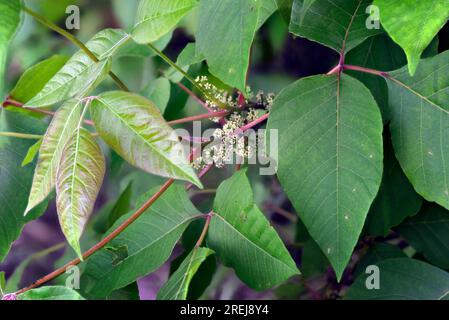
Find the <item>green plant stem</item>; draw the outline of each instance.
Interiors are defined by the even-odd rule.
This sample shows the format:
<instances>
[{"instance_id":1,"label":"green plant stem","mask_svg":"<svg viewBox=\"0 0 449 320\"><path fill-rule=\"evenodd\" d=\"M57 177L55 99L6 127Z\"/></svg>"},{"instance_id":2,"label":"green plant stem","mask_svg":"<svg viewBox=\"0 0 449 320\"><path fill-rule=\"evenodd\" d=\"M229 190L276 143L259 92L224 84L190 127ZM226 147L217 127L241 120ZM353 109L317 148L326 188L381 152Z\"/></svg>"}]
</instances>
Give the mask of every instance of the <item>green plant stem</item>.
<instances>
[{"instance_id":1,"label":"green plant stem","mask_svg":"<svg viewBox=\"0 0 449 320\"><path fill-rule=\"evenodd\" d=\"M58 33L70 41L77 46L94 62L98 62L99 60L92 51L89 50L86 45L70 33L56 25L45 17L23 5L22 10L33 17L39 22L49 28ZM129 92L130 91L124 83L110 70L109 74L111 78L115 81L117 85L121 90Z\"/></svg>"},{"instance_id":2,"label":"green plant stem","mask_svg":"<svg viewBox=\"0 0 449 320\"><path fill-rule=\"evenodd\" d=\"M38 140L42 138L42 135L28 134L13 132L0 132L0 136L7 137L12 137L24 139Z\"/></svg>"}]
</instances>

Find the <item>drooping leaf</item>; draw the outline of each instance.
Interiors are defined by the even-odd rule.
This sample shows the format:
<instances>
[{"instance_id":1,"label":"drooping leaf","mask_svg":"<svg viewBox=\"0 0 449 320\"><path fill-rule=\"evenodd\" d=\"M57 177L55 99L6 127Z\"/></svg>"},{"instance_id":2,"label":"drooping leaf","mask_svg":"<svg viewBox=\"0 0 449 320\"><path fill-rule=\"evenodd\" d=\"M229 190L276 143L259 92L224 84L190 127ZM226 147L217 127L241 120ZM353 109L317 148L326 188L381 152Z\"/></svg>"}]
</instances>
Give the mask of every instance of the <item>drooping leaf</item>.
<instances>
[{"instance_id":1,"label":"drooping leaf","mask_svg":"<svg viewBox=\"0 0 449 320\"><path fill-rule=\"evenodd\" d=\"M154 0L141 0L137 12L136 20L134 28L132 32L132 36L137 43L149 43L157 40L173 29L179 21L198 4L198 0L168 0L164 1Z\"/></svg>"},{"instance_id":2,"label":"drooping leaf","mask_svg":"<svg viewBox=\"0 0 449 320\"><path fill-rule=\"evenodd\" d=\"M20 0L10 0L8 1L1 1L0 6L0 94L3 90L3 86L5 67L7 56L9 44L11 40L16 32L20 24L21 20L21 4Z\"/></svg>"},{"instance_id":3,"label":"drooping leaf","mask_svg":"<svg viewBox=\"0 0 449 320\"><path fill-rule=\"evenodd\" d=\"M33 176L34 165L29 165L25 167L21 167L21 163L33 141L9 137L0 137L0 228L0 261L2 261L8 253L11 243L16 240L25 224L29 221L36 218L44 212L47 204L43 203L32 211L26 218L23 215L31 185ZM0 111L0 132L13 132L38 134L42 134L44 130L44 125L38 120L33 118L25 117L22 114L9 111L4 108Z\"/></svg>"},{"instance_id":4,"label":"drooping leaf","mask_svg":"<svg viewBox=\"0 0 449 320\"><path fill-rule=\"evenodd\" d=\"M198 29L196 36L197 43L196 44L197 54L202 54L206 59L211 73L227 84L238 89L242 92L246 93L246 76L249 63L250 50L257 27L259 10L261 5L261 1L233 0L209 0L200 2Z\"/></svg>"},{"instance_id":5,"label":"drooping leaf","mask_svg":"<svg viewBox=\"0 0 449 320\"><path fill-rule=\"evenodd\" d=\"M360 260L357 265L354 275L357 276L361 274L366 272L368 266L375 265L382 261L387 259L398 258L407 258L406 253L397 246L385 243L375 243L368 251Z\"/></svg>"},{"instance_id":6,"label":"drooping leaf","mask_svg":"<svg viewBox=\"0 0 449 320\"><path fill-rule=\"evenodd\" d=\"M206 259L210 255L214 253L213 251L207 248L201 247L199 248L195 248L185 259L179 267L170 277L158 293L157 298L159 300L186 300L187 298L190 283L193 277L196 273L201 265Z\"/></svg>"},{"instance_id":7,"label":"drooping leaf","mask_svg":"<svg viewBox=\"0 0 449 320\"><path fill-rule=\"evenodd\" d=\"M393 144L396 156L403 170L417 192L427 200L436 202L449 210L449 160L446 156L449 152L449 90L449 52L445 52L432 58L426 59L419 66L413 78L409 75L406 67L390 73L388 78L390 113L391 122L390 126Z\"/></svg>"},{"instance_id":8,"label":"drooping leaf","mask_svg":"<svg viewBox=\"0 0 449 320\"><path fill-rule=\"evenodd\" d=\"M278 176L282 186L311 235L321 248L333 266L338 278L340 278L361 232L368 210L378 191L382 174L382 124L380 112L368 89L357 80L343 74L341 78L337 76L317 76L301 79L283 90L276 98L270 115L267 130L278 130L279 144Z\"/></svg>"},{"instance_id":9,"label":"drooping leaf","mask_svg":"<svg viewBox=\"0 0 449 320\"><path fill-rule=\"evenodd\" d=\"M190 43L186 45L186 46L179 55L177 59L176 64L186 72L187 72L190 66L194 64L202 62L205 59L203 55L199 54L196 50L196 46L195 43ZM179 82L183 79L184 75L171 66L165 74L168 79L173 82Z\"/></svg>"},{"instance_id":10,"label":"drooping leaf","mask_svg":"<svg viewBox=\"0 0 449 320\"><path fill-rule=\"evenodd\" d=\"M326 257L323 253L321 249L316 243L313 239L309 239L304 245L302 252L301 261L302 261L301 265L301 269L302 275L306 278L308 278L322 274L326 272L329 266L329 263Z\"/></svg>"},{"instance_id":11,"label":"drooping leaf","mask_svg":"<svg viewBox=\"0 0 449 320\"><path fill-rule=\"evenodd\" d=\"M84 51L80 50L72 56L66 64L53 76L39 93L26 103L31 107L39 107L51 105L74 97L80 98L86 95L98 85L106 76L110 69L111 62L111 58L117 49L129 40L130 36L120 29L105 29L96 34L85 46L100 60L95 63Z\"/></svg>"},{"instance_id":12,"label":"drooping leaf","mask_svg":"<svg viewBox=\"0 0 449 320\"><path fill-rule=\"evenodd\" d=\"M79 241L85 225L93 209L94 204L102 183L105 171L105 161L101 150L89 131L83 128L78 128L66 144L63 150L56 177L56 204L61 228L66 238L77 254L81 257L81 250Z\"/></svg>"},{"instance_id":13,"label":"drooping leaf","mask_svg":"<svg viewBox=\"0 0 449 320\"><path fill-rule=\"evenodd\" d=\"M449 227L449 212L443 208L435 204L426 203L418 215L405 221L397 230L399 234L405 238L410 244L414 248L421 253L433 264L445 269L449 269L449 235L448 231Z\"/></svg>"},{"instance_id":14,"label":"drooping leaf","mask_svg":"<svg viewBox=\"0 0 449 320\"><path fill-rule=\"evenodd\" d=\"M310 40L318 42L337 51L346 53L369 37L382 32L380 29L369 29L366 24L369 15L367 11L368 6L372 4L372 0L294 0L292 10L290 25L290 32L298 36L306 38Z\"/></svg>"},{"instance_id":15,"label":"drooping leaf","mask_svg":"<svg viewBox=\"0 0 449 320\"><path fill-rule=\"evenodd\" d=\"M70 59L66 56L60 55L53 55L53 56L36 64L25 71L20 78L10 94L12 99L25 103L32 99L37 94L42 90L45 85L65 64Z\"/></svg>"},{"instance_id":16,"label":"drooping leaf","mask_svg":"<svg viewBox=\"0 0 449 320\"><path fill-rule=\"evenodd\" d=\"M288 26L290 24L292 8L294 0L276 0L276 3L279 11L282 17L285 21Z\"/></svg>"},{"instance_id":17,"label":"drooping leaf","mask_svg":"<svg viewBox=\"0 0 449 320\"><path fill-rule=\"evenodd\" d=\"M260 7L258 16L258 20L256 28L257 31L277 9L277 5L276 0L256 0L260 2Z\"/></svg>"},{"instance_id":18,"label":"drooping leaf","mask_svg":"<svg viewBox=\"0 0 449 320\"><path fill-rule=\"evenodd\" d=\"M18 296L18 300L85 300L78 292L74 290L64 286L48 286L44 287L30 290Z\"/></svg>"},{"instance_id":19,"label":"drooping leaf","mask_svg":"<svg viewBox=\"0 0 449 320\"><path fill-rule=\"evenodd\" d=\"M368 234L372 236L386 236L390 232L391 228L397 226L408 217L416 214L420 209L422 202L422 198L414 191L413 187L407 179L394 155L394 151L391 142L389 131L384 136L384 168L381 185L378 193L371 207L365 223L365 229Z\"/></svg>"},{"instance_id":20,"label":"drooping leaf","mask_svg":"<svg viewBox=\"0 0 449 320\"><path fill-rule=\"evenodd\" d=\"M81 288L86 292L86 296L99 298L107 296L113 290L123 287L141 277L159 268L169 257L176 243L189 223L201 215L189 200L184 188L180 185L173 185L140 217L109 244L109 249L103 249L90 258L82 278ZM149 199L157 189L155 189L142 196L137 207ZM132 214L132 211L117 221L107 234L113 230ZM113 251L120 248L123 253L120 258Z\"/></svg>"},{"instance_id":21,"label":"drooping leaf","mask_svg":"<svg viewBox=\"0 0 449 320\"><path fill-rule=\"evenodd\" d=\"M147 99L135 94L115 91L102 94L91 103L91 114L97 130L102 138L121 156L131 164L150 173L162 176L189 181L201 187L201 183L189 163L186 155L176 133L166 122L157 108Z\"/></svg>"},{"instance_id":22,"label":"drooping leaf","mask_svg":"<svg viewBox=\"0 0 449 320\"><path fill-rule=\"evenodd\" d=\"M42 143L42 138L41 138L29 148L21 164L22 166L22 167L27 165L33 162L34 159L38 153Z\"/></svg>"},{"instance_id":23,"label":"drooping leaf","mask_svg":"<svg viewBox=\"0 0 449 320\"><path fill-rule=\"evenodd\" d=\"M169 79L161 77L151 82L148 87L144 92L147 98L154 103L154 104L159 110L163 114L170 98L170 88L171 90Z\"/></svg>"},{"instance_id":24,"label":"drooping leaf","mask_svg":"<svg viewBox=\"0 0 449 320\"><path fill-rule=\"evenodd\" d=\"M380 288L371 290L367 289L366 284L367 279L371 274L362 273L348 291L345 298L352 300L445 300L449 299L449 275L448 273L429 264L417 260L406 258L395 258L382 261L376 265L379 269L380 284Z\"/></svg>"},{"instance_id":25,"label":"drooping leaf","mask_svg":"<svg viewBox=\"0 0 449 320\"><path fill-rule=\"evenodd\" d=\"M407 56L408 64L408 68L410 75L414 75L423 52L438 32L449 19L449 0L443 0L422 1L410 0L396 1L392 0L374 0L374 5L379 8L380 18L382 25L393 40L403 48Z\"/></svg>"},{"instance_id":26,"label":"drooping leaf","mask_svg":"<svg viewBox=\"0 0 449 320\"><path fill-rule=\"evenodd\" d=\"M207 238L208 246L215 251L220 260L226 265L232 267L240 279L250 287L257 290L262 290L270 288L285 281L292 276L300 273L282 241L254 202L252 190L246 174L246 169L242 169L220 184L214 203L214 213L211 220Z\"/></svg>"},{"instance_id":27,"label":"drooping leaf","mask_svg":"<svg viewBox=\"0 0 449 320\"><path fill-rule=\"evenodd\" d=\"M31 190L29 194L28 203L25 214L30 210L43 201L50 193L53 189L55 185L57 169L60 163L64 147L73 135L79 123L84 104L79 100L74 99L66 102L62 107L58 109L46 131L39 152L38 162L35 169Z\"/></svg>"}]
</instances>

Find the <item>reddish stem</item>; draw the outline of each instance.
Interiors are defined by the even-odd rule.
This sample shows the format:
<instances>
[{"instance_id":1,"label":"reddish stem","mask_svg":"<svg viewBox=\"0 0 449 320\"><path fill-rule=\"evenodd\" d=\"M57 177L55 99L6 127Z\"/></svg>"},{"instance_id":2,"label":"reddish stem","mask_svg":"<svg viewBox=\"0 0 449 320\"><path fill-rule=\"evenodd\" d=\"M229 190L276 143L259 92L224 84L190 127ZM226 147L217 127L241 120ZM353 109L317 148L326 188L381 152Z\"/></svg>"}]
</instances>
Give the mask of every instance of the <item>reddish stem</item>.
<instances>
[{"instance_id":1,"label":"reddish stem","mask_svg":"<svg viewBox=\"0 0 449 320\"><path fill-rule=\"evenodd\" d=\"M389 74L386 72L381 71L373 69L362 67L361 66L347 65L346 64L341 67L345 70L352 70L375 75L383 77L389 77Z\"/></svg>"},{"instance_id":2,"label":"reddish stem","mask_svg":"<svg viewBox=\"0 0 449 320\"><path fill-rule=\"evenodd\" d=\"M225 116L230 112L226 111L220 111L216 112L212 112L204 114L197 115L183 118L171 121L168 122L169 125L173 125L178 124L189 122L204 119L208 119L217 117L221 117Z\"/></svg>"},{"instance_id":3,"label":"reddish stem","mask_svg":"<svg viewBox=\"0 0 449 320\"><path fill-rule=\"evenodd\" d=\"M211 211L206 215L206 219L205 224L202 231L200 236L197 241L195 245L195 248L199 248L204 240L207 234L208 229L210 224L213 212Z\"/></svg>"}]
</instances>

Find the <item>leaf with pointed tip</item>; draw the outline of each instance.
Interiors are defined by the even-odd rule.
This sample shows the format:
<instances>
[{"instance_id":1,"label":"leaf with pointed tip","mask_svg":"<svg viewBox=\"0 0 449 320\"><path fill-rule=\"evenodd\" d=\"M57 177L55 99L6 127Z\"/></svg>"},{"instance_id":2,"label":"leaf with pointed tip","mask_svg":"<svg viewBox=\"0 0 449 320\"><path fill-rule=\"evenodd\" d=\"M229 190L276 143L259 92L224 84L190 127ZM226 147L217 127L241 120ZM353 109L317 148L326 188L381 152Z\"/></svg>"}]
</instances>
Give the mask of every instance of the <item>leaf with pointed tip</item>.
<instances>
[{"instance_id":1,"label":"leaf with pointed tip","mask_svg":"<svg viewBox=\"0 0 449 320\"><path fill-rule=\"evenodd\" d=\"M258 0L260 3L260 7L258 16L258 20L256 28L256 30L260 29L262 26L277 9L277 5L276 0Z\"/></svg>"},{"instance_id":2,"label":"leaf with pointed tip","mask_svg":"<svg viewBox=\"0 0 449 320\"><path fill-rule=\"evenodd\" d=\"M46 209L47 203L43 203L37 207L25 218L23 214L25 208L33 177L34 164L25 167L21 167L22 160L33 142L30 140L21 139L10 137L0 137L0 235L0 262L6 257L12 242L16 240L25 224L41 215ZM44 123L37 119L23 116L22 114L10 111L3 107L0 111L0 131L25 133L42 134L45 129Z\"/></svg>"},{"instance_id":3,"label":"leaf with pointed tip","mask_svg":"<svg viewBox=\"0 0 449 320\"><path fill-rule=\"evenodd\" d=\"M160 267L169 257L175 245L188 225L202 215L192 204L183 186L176 184L171 187L142 214L134 223L130 225L108 245L109 249L103 249L96 253L89 259L81 280L81 287L86 297L100 298L105 297L114 290L123 287ZM154 189L142 196L138 202L137 208L148 200L158 189ZM135 212L131 212L120 218L106 234L110 233ZM118 255L113 252L121 249L122 253Z\"/></svg>"},{"instance_id":4,"label":"leaf with pointed tip","mask_svg":"<svg viewBox=\"0 0 449 320\"><path fill-rule=\"evenodd\" d=\"M413 248L424 255L428 261L435 265L445 269L449 269L449 235L448 231L449 227L449 212L443 208L435 204L426 203L418 215L405 221L396 231L407 240Z\"/></svg>"},{"instance_id":5,"label":"leaf with pointed tip","mask_svg":"<svg viewBox=\"0 0 449 320\"><path fill-rule=\"evenodd\" d=\"M48 286L44 287L30 290L18 296L18 300L85 300L78 292L74 290L64 286Z\"/></svg>"},{"instance_id":6,"label":"leaf with pointed tip","mask_svg":"<svg viewBox=\"0 0 449 320\"><path fill-rule=\"evenodd\" d=\"M185 259L175 272L171 275L169 279L159 291L157 297L158 300L186 300L187 298L190 283L193 277L196 273L201 265L206 259L210 255L214 253L213 251L207 248L201 247L199 248L194 248L192 251Z\"/></svg>"},{"instance_id":7,"label":"leaf with pointed tip","mask_svg":"<svg viewBox=\"0 0 449 320\"><path fill-rule=\"evenodd\" d=\"M67 62L69 58L67 56L55 55L40 62L26 70L22 75L15 86L10 93L11 99L25 103L32 99L37 94L41 91L46 84Z\"/></svg>"},{"instance_id":8,"label":"leaf with pointed tip","mask_svg":"<svg viewBox=\"0 0 449 320\"><path fill-rule=\"evenodd\" d=\"M156 107L160 110L161 114L163 114L166 108L170 98L170 91L171 89L169 79L161 77L151 82L146 90L144 91L149 100L153 102Z\"/></svg>"},{"instance_id":9,"label":"leaf with pointed tip","mask_svg":"<svg viewBox=\"0 0 449 320\"><path fill-rule=\"evenodd\" d=\"M194 64L202 62L204 60L204 56L196 52L196 47L195 43L190 43L186 45L186 46L179 55L176 62L176 65L183 69L186 73L190 66ZM165 75L169 80L176 83L181 81L185 76L173 67L170 67L167 71Z\"/></svg>"},{"instance_id":10,"label":"leaf with pointed tip","mask_svg":"<svg viewBox=\"0 0 449 320\"><path fill-rule=\"evenodd\" d=\"M431 42L438 32L446 23L449 18L449 0L415 1L417 0L403 0L399 1L393 0L374 0L374 4L379 8L381 23L392 39L403 48L407 56L408 64L408 68L410 75L414 75L422 54Z\"/></svg>"},{"instance_id":11,"label":"leaf with pointed tip","mask_svg":"<svg viewBox=\"0 0 449 320\"><path fill-rule=\"evenodd\" d=\"M137 11L136 22L131 36L139 43L149 43L157 40L173 29L179 21L198 4L198 0L168 0L164 1L156 0L141 0Z\"/></svg>"},{"instance_id":12,"label":"leaf with pointed tip","mask_svg":"<svg viewBox=\"0 0 449 320\"><path fill-rule=\"evenodd\" d=\"M382 144L382 122L380 112L369 90L357 80L342 73L341 78L337 76L315 76L301 79L283 90L276 98L268 121L267 132L272 129L278 130L279 142L279 157L277 174L282 186L312 237L321 248L331 263L339 280L347 264L363 227L368 210L378 191L381 180L383 151Z\"/></svg>"},{"instance_id":13,"label":"leaf with pointed tip","mask_svg":"<svg viewBox=\"0 0 449 320\"><path fill-rule=\"evenodd\" d=\"M263 214L254 202L252 189L246 174L246 169L242 169L220 184L214 203L214 213L211 220L207 240L208 247L214 250L219 258L224 264L233 268L240 279L250 287L257 290L265 290L285 281L292 276L299 274L297 267L279 236Z\"/></svg>"},{"instance_id":14,"label":"leaf with pointed tip","mask_svg":"<svg viewBox=\"0 0 449 320\"><path fill-rule=\"evenodd\" d=\"M102 94L92 102L90 110L97 131L106 143L131 164L147 172L166 177L189 181L202 188L201 183L189 163L186 155L175 131L169 126L153 103L145 98L132 93L113 91Z\"/></svg>"},{"instance_id":15,"label":"leaf with pointed tip","mask_svg":"<svg viewBox=\"0 0 449 320\"><path fill-rule=\"evenodd\" d=\"M38 153L42 143L42 138L41 138L34 144L29 148L27 153L24 158L21 164L22 166L22 167L27 165L33 162L34 159Z\"/></svg>"},{"instance_id":16,"label":"leaf with pointed tip","mask_svg":"<svg viewBox=\"0 0 449 320\"><path fill-rule=\"evenodd\" d=\"M121 29L105 29L96 34L85 46L98 58L99 62L94 62L84 51L80 50L72 56L66 64L53 76L39 93L25 104L31 107L41 107L50 105L75 97L80 98L86 95L96 87L107 75L110 69L112 55L131 37Z\"/></svg>"},{"instance_id":17,"label":"leaf with pointed tip","mask_svg":"<svg viewBox=\"0 0 449 320\"><path fill-rule=\"evenodd\" d=\"M261 1L233 0L209 0L200 2L198 29L196 36L197 43L196 44L197 53L203 55L206 59L211 73L227 84L238 89L242 92L246 92L246 76L249 64L249 58L251 45L256 31Z\"/></svg>"},{"instance_id":18,"label":"leaf with pointed tip","mask_svg":"<svg viewBox=\"0 0 449 320\"><path fill-rule=\"evenodd\" d=\"M58 109L51 122L43 138L39 153L38 162L35 169L32 186L29 195L28 204L24 214L26 214L33 208L44 200L54 188L56 179L56 174L62 155L63 150L66 144L73 135L76 130L79 123L83 108L83 102L73 99L66 102L62 107Z\"/></svg>"},{"instance_id":19,"label":"leaf with pointed tip","mask_svg":"<svg viewBox=\"0 0 449 320\"><path fill-rule=\"evenodd\" d=\"M293 3L294 0L275 0L277 5L278 10L280 13L282 17L287 24L288 25L290 24L292 7Z\"/></svg>"},{"instance_id":20,"label":"leaf with pointed tip","mask_svg":"<svg viewBox=\"0 0 449 320\"><path fill-rule=\"evenodd\" d=\"M290 32L298 36L306 38L320 43L337 51L346 53L369 37L382 32L380 29L367 29L366 22L370 15L365 12L373 0L294 0L292 10L290 25Z\"/></svg>"},{"instance_id":21,"label":"leaf with pointed tip","mask_svg":"<svg viewBox=\"0 0 449 320\"><path fill-rule=\"evenodd\" d=\"M21 0L10 0L8 1L1 1L0 4L0 94L3 90L3 86L5 67L9 45L10 42L17 30L20 24L21 20Z\"/></svg>"},{"instance_id":22,"label":"leaf with pointed tip","mask_svg":"<svg viewBox=\"0 0 449 320\"><path fill-rule=\"evenodd\" d=\"M56 202L59 220L63 232L69 243L81 258L81 250L79 241L85 225L93 209L94 204L102 183L105 171L105 161L101 150L89 131L81 127L77 129L73 135L64 147L56 176Z\"/></svg>"},{"instance_id":23,"label":"leaf with pointed tip","mask_svg":"<svg viewBox=\"0 0 449 320\"><path fill-rule=\"evenodd\" d=\"M411 77L408 72L407 67L391 72L387 80L389 90L390 120L391 135L396 156L404 172L418 193L428 201L436 202L449 210L449 207L449 146L449 51L422 61L416 71L415 75Z\"/></svg>"},{"instance_id":24,"label":"leaf with pointed tip","mask_svg":"<svg viewBox=\"0 0 449 320\"><path fill-rule=\"evenodd\" d=\"M424 262L417 260L406 258L394 258L385 260L376 265L379 269L380 283L380 288L375 290L369 290L366 285L367 278L372 276L372 273L362 273L348 290L345 298L351 300L449 300L449 273Z\"/></svg>"}]
</instances>

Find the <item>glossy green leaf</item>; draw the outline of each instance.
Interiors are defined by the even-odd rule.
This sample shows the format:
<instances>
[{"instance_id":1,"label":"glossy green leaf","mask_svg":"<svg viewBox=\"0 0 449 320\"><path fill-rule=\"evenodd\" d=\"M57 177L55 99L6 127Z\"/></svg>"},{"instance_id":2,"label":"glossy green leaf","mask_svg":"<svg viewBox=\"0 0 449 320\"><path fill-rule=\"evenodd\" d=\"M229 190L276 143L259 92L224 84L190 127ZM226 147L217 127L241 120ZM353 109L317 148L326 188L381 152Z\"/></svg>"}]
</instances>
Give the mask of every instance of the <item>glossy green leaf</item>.
<instances>
[{"instance_id":1,"label":"glossy green leaf","mask_svg":"<svg viewBox=\"0 0 449 320\"><path fill-rule=\"evenodd\" d=\"M160 290L157 296L157 300L186 300L189 289L190 284L192 279L198 270L201 265L206 259L210 255L214 253L213 251L207 248L199 247L201 248L195 248L185 259L176 271L172 274L168 280Z\"/></svg>"},{"instance_id":2,"label":"glossy green leaf","mask_svg":"<svg viewBox=\"0 0 449 320\"><path fill-rule=\"evenodd\" d=\"M67 56L55 55L40 62L26 70L22 75L15 86L10 93L12 99L25 103L32 99L34 96L40 92L48 81L65 65L69 58Z\"/></svg>"},{"instance_id":3,"label":"glossy green leaf","mask_svg":"<svg viewBox=\"0 0 449 320\"><path fill-rule=\"evenodd\" d=\"M120 29L105 29L96 34L86 45L89 50L94 53L99 60L98 62L94 62L84 51L80 50L72 56L66 64L53 76L39 93L34 98L27 102L27 105L33 107L41 107L51 105L73 97L82 98L95 88L107 75L110 69L112 55L125 43L129 40L130 36Z\"/></svg>"},{"instance_id":4,"label":"glossy green leaf","mask_svg":"<svg viewBox=\"0 0 449 320\"><path fill-rule=\"evenodd\" d=\"M380 29L371 29L367 28L366 23L369 17L369 13L366 13L368 6L372 4L372 0L294 0L292 10L290 25L290 32L298 36L306 38L310 40L318 42L337 51L346 53L369 37L382 32Z\"/></svg>"},{"instance_id":5,"label":"glossy green leaf","mask_svg":"<svg viewBox=\"0 0 449 320\"><path fill-rule=\"evenodd\" d=\"M170 98L170 91L171 89L169 79L161 77L151 82L148 87L144 92L147 98L154 103L154 104L159 110L163 114L166 108Z\"/></svg>"},{"instance_id":6,"label":"glossy green leaf","mask_svg":"<svg viewBox=\"0 0 449 320\"><path fill-rule=\"evenodd\" d=\"M197 43L196 44L197 53L203 55L206 59L211 73L227 84L238 89L242 92L246 92L246 76L249 64L250 49L254 38L258 22L258 16L261 4L260 1L234 0L209 0L200 2L199 13L198 30L196 36Z\"/></svg>"},{"instance_id":7,"label":"glossy green leaf","mask_svg":"<svg viewBox=\"0 0 449 320\"><path fill-rule=\"evenodd\" d=\"M363 227L368 210L378 191L382 175L382 124L380 112L369 90L357 80L344 74L340 77L336 76L315 76L302 79L285 88L276 98L270 115L267 130L278 129L279 147L278 176L282 186L311 235L321 248L331 263L339 280L344 270Z\"/></svg>"},{"instance_id":8,"label":"glossy green leaf","mask_svg":"<svg viewBox=\"0 0 449 320\"><path fill-rule=\"evenodd\" d=\"M100 251L90 258L82 278L81 287L86 292L86 296L98 298L105 297L113 290L123 287L141 277L159 268L169 257L175 245L190 222L201 216L199 212L190 201L182 185L173 185L141 216L117 237L109 243L107 248ZM142 196L137 206L138 207L150 198L157 189L155 189ZM107 234L116 228L134 212L130 212L117 221Z\"/></svg>"},{"instance_id":9,"label":"glossy green leaf","mask_svg":"<svg viewBox=\"0 0 449 320\"><path fill-rule=\"evenodd\" d=\"M449 299L449 274L444 271L426 263L420 261L407 258L397 258L385 260L377 264L380 274L380 289L369 290L366 286L367 279L371 274L362 273L348 291L345 298L352 300L445 300Z\"/></svg>"},{"instance_id":10,"label":"glossy green leaf","mask_svg":"<svg viewBox=\"0 0 449 320\"><path fill-rule=\"evenodd\" d=\"M428 261L435 265L445 269L449 269L449 212L443 208L435 204L426 203L418 215L405 221L397 230L399 234L405 238L410 244L414 248L425 256Z\"/></svg>"},{"instance_id":11,"label":"glossy green leaf","mask_svg":"<svg viewBox=\"0 0 449 320\"><path fill-rule=\"evenodd\" d=\"M27 165L33 162L34 159L38 153L42 143L42 139L40 139L30 147L21 164L22 166L22 167Z\"/></svg>"},{"instance_id":12,"label":"glossy green leaf","mask_svg":"<svg viewBox=\"0 0 449 320\"><path fill-rule=\"evenodd\" d=\"M3 86L5 69L9 45L10 42L17 30L20 24L21 20L21 0L9 0L7 1L1 1L0 4L0 94L3 90Z\"/></svg>"},{"instance_id":13,"label":"glossy green leaf","mask_svg":"<svg viewBox=\"0 0 449 320\"><path fill-rule=\"evenodd\" d=\"M36 218L44 212L47 204L45 203L37 207L25 218L23 214L25 209L28 195L30 191L33 175L34 165L29 165L25 167L21 167L21 163L33 141L9 137L0 137L0 209L0 250L0 261L3 261L9 250L11 243L16 240L25 224L29 221ZM45 128L43 124L39 120L32 118L23 116L22 114L9 111L3 108L0 112L0 131L38 134L42 134Z\"/></svg>"},{"instance_id":14,"label":"glossy green leaf","mask_svg":"<svg viewBox=\"0 0 449 320\"><path fill-rule=\"evenodd\" d=\"M207 245L214 250L219 258L225 265L233 268L240 279L250 287L257 290L265 290L283 282L292 276L299 274L297 267L279 236L259 209L254 202L252 190L246 174L246 169L242 169L219 185L213 207L214 213L211 220L207 238Z\"/></svg>"},{"instance_id":15,"label":"glossy green leaf","mask_svg":"<svg viewBox=\"0 0 449 320\"><path fill-rule=\"evenodd\" d=\"M198 0L168 0L164 1L156 0L141 0L137 11L136 22L131 36L139 43L149 43L157 40L173 29L180 20L198 4Z\"/></svg>"},{"instance_id":16,"label":"glossy green leaf","mask_svg":"<svg viewBox=\"0 0 449 320\"><path fill-rule=\"evenodd\" d=\"M74 290L64 286L48 286L44 287L30 290L18 296L18 300L85 300L78 292Z\"/></svg>"},{"instance_id":17,"label":"glossy green leaf","mask_svg":"<svg viewBox=\"0 0 449 320\"><path fill-rule=\"evenodd\" d=\"M378 193L371 207L365 223L365 229L368 234L372 236L387 236L392 227L397 226L408 217L414 215L419 211L422 204L422 198L414 191L413 187L406 177L394 155L394 151L391 143L390 134L384 135L384 168L381 185Z\"/></svg>"},{"instance_id":18,"label":"glossy green leaf","mask_svg":"<svg viewBox=\"0 0 449 320\"><path fill-rule=\"evenodd\" d=\"M449 160L447 156L449 152L449 90L449 51L422 61L413 78L409 75L406 67L390 73L388 80L391 125L390 125L393 144L397 158L403 170L417 192L427 200L436 202L449 209Z\"/></svg>"},{"instance_id":19,"label":"glossy green leaf","mask_svg":"<svg viewBox=\"0 0 449 320\"><path fill-rule=\"evenodd\" d=\"M408 64L408 68L410 75L414 75L423 52L438 32L446 23L449 18L449 0L443 0L422 1L412 0L403 0L399 1L391 0L374 0L374 4L379 8L380 18L382 25L393 40L403 48L407 56Z\"/></svg>"},{"instance_id":20,"label":"glossy green leaf","mask_svg":"<svg viewBox=\"0 0 449 320\"><path fill-rule=\"evenodd\" d=\"M31 190L29 194L28 205L25 211L25 215L30 210L40 203L48 196L55 186L56 176L57 170L62 156L63 148L70 139L78 126L83 108L83 102L74 99L66 102L62 107L58 109L46 131L39 152L38 162L36 166Z\"/></svg>"},{"instance_id":21,"label":"glossy green leaf","mask_svg":"<svg viewBox=\"0 0 449 320\"><path fill-rule=\"evenodd\" d=\"M94 207L95 201L101 187L105 171L105 161L101 150L89 131L83 128L78 128L70 138L64 147L56 176L56 202L59 220L63 232L69 243L81 258L81 250L79 241L85 225Z\"/></svg>"},{"instance_id":22,"label":"glossy green leaf","mask_svg":"<svg viewBox=\"0 0 449 320\"><path fill-rule=\"evenodd\" d=\"M166 122L159 111L152 102L143 97L130 93L115 91L101 94L98 98L93 101L91 107L91 114L97 130L106 143L131 164L150 173L162 176L189 181L201 187L201 183L189 163L186 155L176 133Z\"/></svg>"}]
</instances>

